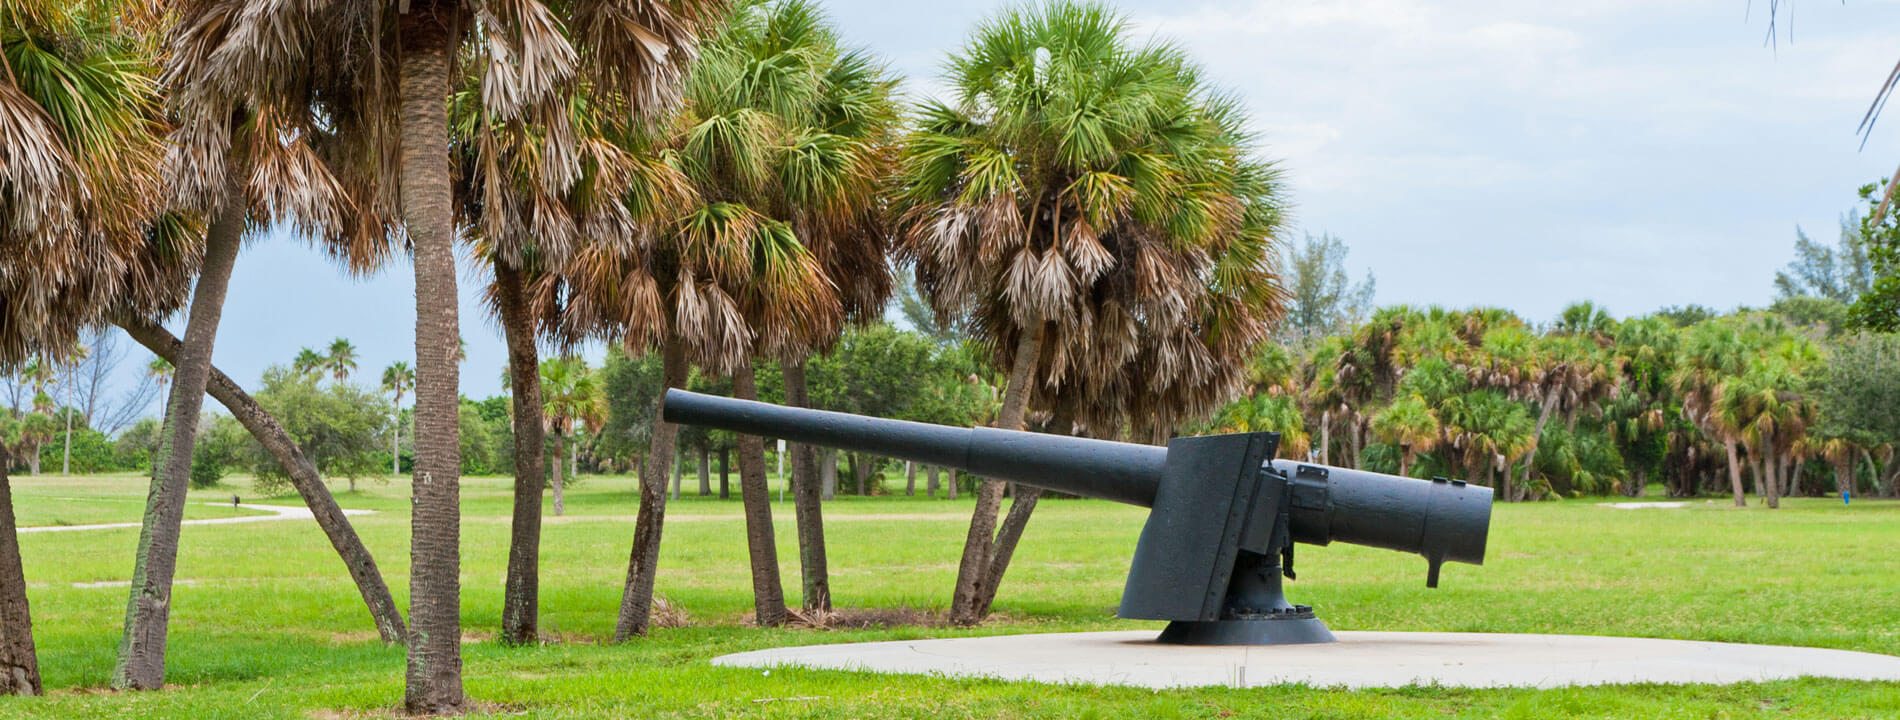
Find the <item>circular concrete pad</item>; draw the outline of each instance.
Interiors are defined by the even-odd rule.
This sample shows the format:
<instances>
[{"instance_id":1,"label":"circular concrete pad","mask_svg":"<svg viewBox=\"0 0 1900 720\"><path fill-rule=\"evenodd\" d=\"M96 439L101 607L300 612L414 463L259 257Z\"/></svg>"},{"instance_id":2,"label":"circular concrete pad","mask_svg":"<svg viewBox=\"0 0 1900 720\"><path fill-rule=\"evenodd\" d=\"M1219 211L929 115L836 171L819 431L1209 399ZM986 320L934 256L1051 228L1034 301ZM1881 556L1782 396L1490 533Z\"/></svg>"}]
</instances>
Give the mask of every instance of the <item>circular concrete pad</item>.
<instances>
[{"instance_id":1,"label":"circular concrete pad","mask_svg":"<svg viewBox=\"0 0 1900 720\"><path fill-rule=\"evenodd\" d=\"M1159 688L1209 686L1244 687L1291 683L1358 688L1434 684L1459 687L1545 687L1629 683L1730 683L1807 676L1873 680L1900 680L1900 657L1826 649L1615 637L1511 634L1384 632L1337 632L1338 643L1260 647L1197 647L1156 644L1153 631L1018 635L777 648L714 658L715 665L742 667L792 667Z\"/></svg>"}]
</instances>

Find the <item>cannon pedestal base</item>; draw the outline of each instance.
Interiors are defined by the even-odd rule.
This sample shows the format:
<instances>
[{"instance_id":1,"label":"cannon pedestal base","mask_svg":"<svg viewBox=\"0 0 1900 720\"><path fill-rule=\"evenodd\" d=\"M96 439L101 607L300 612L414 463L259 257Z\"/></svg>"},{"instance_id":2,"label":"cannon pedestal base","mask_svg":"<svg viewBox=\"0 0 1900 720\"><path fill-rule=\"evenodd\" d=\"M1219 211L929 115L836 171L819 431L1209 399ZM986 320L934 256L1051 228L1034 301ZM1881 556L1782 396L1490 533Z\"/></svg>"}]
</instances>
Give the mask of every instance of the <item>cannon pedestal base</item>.
<instances>
[{"instance_id":1,"label":"cannon pedestal base","mask_svg":"<svg viewBox=\"0 0 1900 720\"><path fill-rule=\"evenodd\" d=\"M1164 644L1203 646L1290 645L1336 642L1336 638L1322 621L1314 617L1207 621L1172 621L1155 641Z\"/></svg>"},{"instance_id":2,"label":"cannon pedestal base","mask_svg":"<svg viewBox=\"0 0 1900 720\"><path fill-rule=\"evenodd\" d=\"M1324 623L1315 616L1312 606L1291 604L1284 596L1282 558L1280 553L1264 554L1240 551L1235 564L1236 570L1228 585L1219 620L1172 620L1155 642L1164 644L1199 646L1258 646L1331 643L1337 640Z\"/></svg>"}]
</instances>

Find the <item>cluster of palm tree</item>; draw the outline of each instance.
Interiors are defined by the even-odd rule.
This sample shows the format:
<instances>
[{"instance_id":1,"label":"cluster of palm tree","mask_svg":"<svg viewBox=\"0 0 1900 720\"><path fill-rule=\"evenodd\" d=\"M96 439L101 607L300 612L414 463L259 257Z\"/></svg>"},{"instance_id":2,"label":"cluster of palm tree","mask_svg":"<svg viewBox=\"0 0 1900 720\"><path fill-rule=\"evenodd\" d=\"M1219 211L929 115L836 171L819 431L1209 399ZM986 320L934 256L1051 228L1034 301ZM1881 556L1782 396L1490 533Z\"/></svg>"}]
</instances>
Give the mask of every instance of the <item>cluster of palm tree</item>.
<instances>
[{"instance_id":1,"label":"cluster of palm tree","mask_svg":"<svg viewBox=\"0 0 1900 720\"><path fill-rule=\"evenodd\" d=\"M1832 413L1825 392L1850 396L1873 391L1826 378L1833 354L1852 343L1821 325L1800 326L1773 312L1745 311L1693 321L1662 313L1616 321L1591 303L1578 303L1548 325L1534 326L1506 310L1385 307L1350 332L1297 345L1268 345L1250 362L1251 393L1217 413L1211 427L1237 431L1271 429L1283 432L1282 454L1414 476L1455 475L1495 487L1506 501L1599 493L1641 494L1651 482L1661 481L1671 497L1723 492L1745 505L1746 477L1769 508L1790 493L1852 492L1865 488L1893 494L1895 438L1858 428L1843 412Z\"/></svg>"},{"instance_id":2,"label":"cluster of palm tree","mask_svg":"<svg viewBox=\"0 0 1900 720\"><path fill-rule=\"evenodd\" d=\"M552 432L556 513L567 436L600 423L600 388L582 365L538 353L600 338L661 358L662 387L680 387L692 372L729 379L736 397L758 397L757 363L777 363L788 403L810 405L804 362L834 344L845 327L878 319L892 291L892 259L911 265L939 326L966 332L1007 380L998 426L1153 441L1217 409L1246 386L1245 360L1283 308L1272 245L1285 220L1278 171L1257 158L1236 103L1208 87L1178 48L1132 42L1126 20L1098 6L1059 3L1011 11L981 27L948 67L949 100L923 104L907 132L894 77L873 58L848 46L810 1L655 0L641 3L448 0L290 4L21 0L0 8L7 72L0 96L0 366L60 359L83 328L113 323L170 364L170 388L113 686L160 688L184 491L204 394L221 401L285 468L352 573L385 640L407 645L405 709L419 714L461 710L457 365L461 355L453 243L463 237L492 274L485 292L508 347L514 430L515 507L501 637L535 643L544 440ZM404 394L415 397L410 613L405 625L370 557L309 462L270 415L210 363L226 289L248 231L288 224L353 272L371 273L407 254L413 259L418 313L414 362L384 372L398 418ZM677 429L654 415L616 640L648 631ZM980 493L950 615L961 623L983 618L1037 498L1023 490L997 531L1003 488L991 482ZM760 437L738 442L758 623L785 621ZM0 673L14 693L39 690L10 516L0 519ZM791 463L805 606L830 609L815 452L797 447ZM340 339L324 354L306 349L297 367L345 381L356 366L356 350ZM182 339L158 321L185 311Z\"/></svg>"},{"instance_id":3,"label":"cluster of palm tree","mask_svg":"<svg viewBox=\"0 0 1900 720\"><path fill-rule=\"evenodd\" d=\"M319 352L308 347L302 347L290 366L293 372L315 376L328 375L338 382L345 382L357 367L357 350L351 342L343 338L335 338L324 352Z\"/></svg>"},{"instance_id":4,"label":"cluster of palm tree","mask_svg":"<svg viewBox=\"0 0 1900 720\"><path fill-rule=\"evenodd\" d=\"M48 389L55 379L56 371L52 363L42 358L33 358L24 363L13 380L15 386L24 390L25 402L0 411L0 451L16 454L23 459L30 475L37 475L41 472L42 457L41 448L54 441L59 432L60 424L57 414L57 402Z\"/></svg>"}]
</instances>

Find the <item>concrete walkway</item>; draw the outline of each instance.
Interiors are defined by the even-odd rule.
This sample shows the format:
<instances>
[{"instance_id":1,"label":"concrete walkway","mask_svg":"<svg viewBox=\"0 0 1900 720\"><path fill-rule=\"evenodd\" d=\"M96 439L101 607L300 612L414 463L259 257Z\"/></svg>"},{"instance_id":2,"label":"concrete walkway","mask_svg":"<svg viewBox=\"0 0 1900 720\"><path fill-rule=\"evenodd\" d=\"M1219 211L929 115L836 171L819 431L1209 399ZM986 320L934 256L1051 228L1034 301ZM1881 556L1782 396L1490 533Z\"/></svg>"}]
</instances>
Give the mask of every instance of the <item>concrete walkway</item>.
<instances>
[{"instance_id":1,"label":"concrete walkway","mask_svg":"<svg viewBox=\"0 0 1900 720\"><path fill-rule=\"evenodd\" d=\"M314 515L307 507L248 504L239 504L235 507L270 513L266 515L256 515L225 518L190 520L183 521L182 525L201 525L228 524L303 519L314 520ZM140 522L126 522L80 525L22 527L17 529L17 533L58 532L130 528L141 528ZM376 511L357 509L342 509L344 516L372 515ZM203 505L225 505L222 503L199 503Z\"/></svg>"},{"instance_id":2,"label":"concrete walkway","mask_svg":"<svg viewBox=\"0 0 1900 720\"><path fill-rule=\"evenodd\" d=\"M1296 683L1322 687L1399 687L1425 683L1459 687L1548 687L1635 683L1734 683L1810 676L1870 680L1900 680L1900 657L1839 650L1619 637L1466 633L1336 632L1337 643L1264 647L1199 647L1156 644L1154 631L1017 635L778 648L717 657L714 665L761 668L791 666L807 668L1021 680L1063 684L1122 685L1151 688L1214 686L1249 687Z\"/></svg>"}]
</instances>

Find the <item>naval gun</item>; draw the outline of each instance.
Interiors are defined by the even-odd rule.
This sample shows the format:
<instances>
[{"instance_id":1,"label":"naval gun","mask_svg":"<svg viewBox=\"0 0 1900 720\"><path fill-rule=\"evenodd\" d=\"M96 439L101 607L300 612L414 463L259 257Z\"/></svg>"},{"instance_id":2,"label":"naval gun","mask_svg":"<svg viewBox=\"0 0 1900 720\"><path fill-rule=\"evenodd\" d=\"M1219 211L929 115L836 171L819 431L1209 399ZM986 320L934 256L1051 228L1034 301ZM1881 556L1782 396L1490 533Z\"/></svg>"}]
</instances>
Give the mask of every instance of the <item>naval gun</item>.
<instances>
[{"instance_id":1,"label":"naval gun","mask_svg":"<svg viewBox=\"0 0 1900 720\"><path fill-rule=\"evenodd\" d=\"M1333 642L1334 637L1310 606L1292 604L1285 598L1281 578L1294 579L1294 545L1340 542L1419 554L1427 561L1427 586L1436 588L1443 562L1483 564L1493 489L1438 477L1422 480L1276 458L1279 433L1259 432L1175 438L1164 447L984 427L964 428L781 406L669 389L661 412L667 422L700 426L959 469L983 477L1149 508L1151 512L1139 538L1118 611L1121 618L1171 621L1157 641L1190 645L1265 645Z\"/></svg>"}]
</instances>

